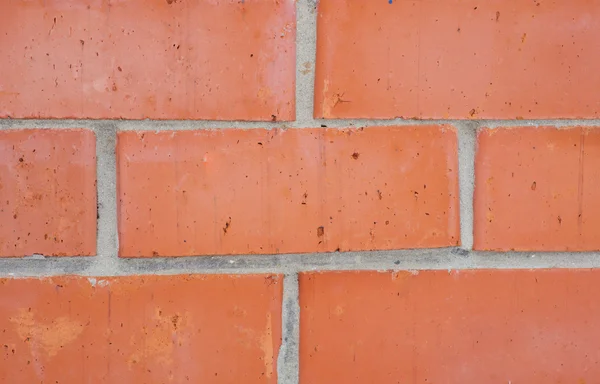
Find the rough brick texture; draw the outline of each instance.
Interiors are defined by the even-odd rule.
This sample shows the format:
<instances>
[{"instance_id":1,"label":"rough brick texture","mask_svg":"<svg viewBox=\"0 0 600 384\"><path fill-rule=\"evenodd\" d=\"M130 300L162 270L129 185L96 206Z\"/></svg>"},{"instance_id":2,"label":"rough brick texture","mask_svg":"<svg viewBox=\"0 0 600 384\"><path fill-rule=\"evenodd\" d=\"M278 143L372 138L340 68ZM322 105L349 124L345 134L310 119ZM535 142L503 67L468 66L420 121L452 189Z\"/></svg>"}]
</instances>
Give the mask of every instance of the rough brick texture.
<instances>
[{"instance_id":1,"label":"rough brick texture","mask_svg":"<svg viewBox=\"0 0 600 384\"><path fill-rule=\"evenodd\" d=\"M120 255L125 257L266 253L313 252L451 246L459 243L458 224L456 133L453 128L445 126L421 126L417 127L369 127L364 129L214 130L166 132L120 132L118 139L118 182Z\"/></svg>"},{"instance_id":2,"label":"rough brick texture","mask_svg":"<svg viewBox=\"0 0 600 384\"><path fill-rule=\"evenodd\" d=\"M57 118L196 119L289 120L294 119L295 47L295 0L215 1L147 0L109 1L87 0L75 1L55 0L39 1L5 0L0 11L0 35L2 78L0 82L0 116Z\"/></svg>"},{"instance_id":3,"label":"rough brick texture","mask_svg":"<svg viewBox=\"0 0 600 384\"><path fill-rule=\"evenodd\" d=\"M0 257L23 256L37 254L60 256L94 255L96 251L96 167L95 136L92 131L80 129L66 130L37 130L20 130L0 131Z\"/></svg>"},{"instance_id":4,"label":"rough brick texture","mask_svg":"<svg viewBox=\"0 0 600 384\"><path fill-rule=\"evenodd\" d=\"M526 1L513 0L505 1L453 0L425 1L319 0L315 103L315 116L327 118L386 118L397 117L468 119L497 118L590 118L600 116L600 100L597 96L600 74L595 69L600 58L600 52L597 48L597 37L600 33L600 7L588 0Z\"/></svg>"},{"instance_id":5,"label":"rough brick texture","mask_svg":"<svg viewBox=\"0 0 600 384\"><path fill-rule=\"evenodd\" d=\"M600 288L600 272L596 270L496 270L444 271L314 273L302 274L300 280L300 384L339 383L551 383L592 383L600 376L599 354L600 332L596 326L600 318L600 309L595 296L588 294Z\"/></svg>"},{"instance_id":6,"label":"rough brick texture","mask_svg":"<svg viewBox=\"0 0 600 384\"><path fill-rule=\"evenodd\" d=\"M476 157L476 181L474 211L474 248L486 250L541 250L545 251L584 250L600 250L600 244L600 138L600 130L593 128L520 127L508 128L482 129L478 135L478 149Z\"/></svg>"},{"instance_id":7,"label":"rough brick texture","mask_svg":"<svg viewBox=\"0 0 600 384\"><path fill-rule=\"evenodd\" d=\"M0 383L50 384L121 383L362 384L501 384L600 383L600 305L594 294L600 289L600 1L596 0L0 0Z\"/></svg>"},{"instance_id":8,"label":"rough brick texture","mask_svg":"<svg viewBox=\"0 0 600 384\"><path fill-rule=\"evenodd\" d=\"M0 279L0 333L0 381L7 383L146 383L277 383L277 357L280 344L282 279L275 275L247 275L243 276L221 275L136 276L112 278L60 277L48 278Z\"/></svg>"}]
</instances>

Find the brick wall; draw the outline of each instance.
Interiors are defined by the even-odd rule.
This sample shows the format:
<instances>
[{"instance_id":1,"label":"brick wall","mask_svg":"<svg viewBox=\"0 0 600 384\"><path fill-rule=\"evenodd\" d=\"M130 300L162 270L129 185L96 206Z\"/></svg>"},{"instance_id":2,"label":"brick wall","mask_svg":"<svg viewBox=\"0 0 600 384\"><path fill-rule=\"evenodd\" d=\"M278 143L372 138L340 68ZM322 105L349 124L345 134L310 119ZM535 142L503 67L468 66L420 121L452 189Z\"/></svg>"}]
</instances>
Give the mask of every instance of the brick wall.
<instances>
[{"instance_id":1,"label":"brick wall","mask_svg":"<svg viewBox=\"0 0 600 384\"><path fill-rule=\"evenodd\" d=\"M600 374L600 307L594 294L600 285L600 131L599 60L600 4L586 0L487 1L465 0L416 1L396 0L230 0L7 0L0 8L0 383L303 383L596 383Z\"/></svg>"}]
</instances>

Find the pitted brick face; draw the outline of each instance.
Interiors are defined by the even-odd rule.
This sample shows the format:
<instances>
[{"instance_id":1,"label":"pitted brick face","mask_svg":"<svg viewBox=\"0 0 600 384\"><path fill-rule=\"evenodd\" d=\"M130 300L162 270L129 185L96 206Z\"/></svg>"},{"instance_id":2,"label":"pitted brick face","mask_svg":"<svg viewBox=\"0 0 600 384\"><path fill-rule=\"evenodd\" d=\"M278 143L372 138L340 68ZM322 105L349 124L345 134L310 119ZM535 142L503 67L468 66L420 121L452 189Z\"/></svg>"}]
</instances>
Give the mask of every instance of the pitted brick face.
<instances>
[{"instance_id":1,"label":"pitted brick face","mask_svg":"<svg viewBox=\"0 0 600 384\"><path fill-rule=\"evenodd\" d=\"M20 382L33 382L40 379L70 383L91 382L140 382L156 381L277 383L277 356L281 341L281 311L282 277L278 275L221 276L217 275L176 275L164 276L94 277L63 277L0 280L0 309L3 314L0 327L3 331L2 363L0 367L0 380L7 382L18 378ZM73 361L83 362L73 365Z\"/></svg>"},{"instance_id":2,"label":"pitted brick face","mask_svg":"<svg viewBox=\"0 0 600 384\"><path fill-rule=\"evenodd\" d=\"M455 129L449 126L420 126L416 127L369 127L358 129L317 129L190 131L168 132L123 132L118 135L118 176L120 255L124 257L146 257L253 253L262 254L377 250L455 246L459 244L458 219L457 143Z\"/></svg>"},{"instance_id":3,"label":"pitted brick face","mask_svg":"<svg viewBox=\"0 0 600 384\"><path fill-rule=\"evenodd\" d=\"M3 49L2 66L4 72L0 90L0 117L26 118L159 119L187 119L289 121L295 117L294 79L295 61L295 4L294 0L220 1L216 0L186 1L147 0L111 1L84 0L75 2L53 0L44 2L10 1L3 4L0 16L0 45Z\"/></svg>"},{"instance_id":4,"label":"pitted brick face","mask_svg":"<svg viewBox=\"0 0 600 384\"><path fill-rule=\"evenodd\" d=\"M0 311L0 383L254 383L277 384L362 383L597 383L598 308L595 295L600 265L600 123L599 70L600 5L590 0L422 0L4 0L0 6Z\"/></svg>"},{"instance_id":5,"label":"pitted brick face","mask_svg":"<svg viewBox=\"0 0 600 384\"><path fill-rule=\"evenodd\" d=\"M52 130L26 129L20 130L0 131L0 257L30 256L36 254L51 256L77 256L96 255L96 168L95 137L92 131L83 129L67 130Z\"/></svg>"}]
</instances>

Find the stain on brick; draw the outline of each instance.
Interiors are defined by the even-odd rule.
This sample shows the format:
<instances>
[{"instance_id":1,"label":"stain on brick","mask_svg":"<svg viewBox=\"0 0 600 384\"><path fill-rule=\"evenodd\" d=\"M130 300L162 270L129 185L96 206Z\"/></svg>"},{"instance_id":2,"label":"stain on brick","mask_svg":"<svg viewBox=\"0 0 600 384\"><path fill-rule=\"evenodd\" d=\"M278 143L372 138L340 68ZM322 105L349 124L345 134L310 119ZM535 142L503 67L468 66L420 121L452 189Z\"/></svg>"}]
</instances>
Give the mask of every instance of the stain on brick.
<instances>
[{"instance_id":1,"label":"stain on brick","mask_svg":"<svg viewBox=\"0 0 600 384\"><path fill-rule=\"evenodd\" d=\"M76 321L71 320L67 317L60 317L44 322L36 320L35 315L31 310L21 308L16 316L8 318L14 326L16 332L21 340L25 340L33 356L39 351L52 358L62 349L77 339L84 329L84 325Z\"/></svg>"},{"instance_id":2,"label":"stain on brick","mask_svg":"<svg viewBox=\"0 0 600 384\"><path fill-rule=\"evenodd\" d=\"M30 383L42 381L51 383L112 382L208 382L277 384L277 358L281 341L281 317L282 277L277 275L176 275L172 276L71 277L0 279L0 333L2 337L0 344L0 382ZM272 284L264 284L267 277Z\"/></svg>"}]
</instances>

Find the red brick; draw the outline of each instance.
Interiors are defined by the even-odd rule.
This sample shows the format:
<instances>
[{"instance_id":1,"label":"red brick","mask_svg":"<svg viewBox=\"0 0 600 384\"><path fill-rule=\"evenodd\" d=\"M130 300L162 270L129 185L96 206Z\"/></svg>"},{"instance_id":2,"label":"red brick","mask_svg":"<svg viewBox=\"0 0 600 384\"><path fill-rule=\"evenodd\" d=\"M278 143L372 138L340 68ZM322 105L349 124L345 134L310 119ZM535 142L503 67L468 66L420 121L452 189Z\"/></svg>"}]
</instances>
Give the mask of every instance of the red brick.
<instances>
[{"instance_id":1,"label":"red brick","mask_svg":"<svg viewBox=\"0 0 600 384\"><path fill-rule=\"evenodd\" d=\"M596 69L600 56L596 40L600 33L600 7L591 0L517 1L441 0L437 1L361 0L319 0L318 12L315 116L327 118L389 118L396 117L469 119L494 118L594 118L600 116L600 99L597 94L600 83L600 74Z\"/></svg>"},{"instance_id":2,"label":"red brick","mask_svg":"<svg viewBox=\"0 0 600 384\"><path fill-rule=\"evenodd\" d=\"M596 325L600 320L600 307L595 293L600 287L600 270L475 270L460 271L308 273L300 275L300 383L455 383L594 383L600 375L599 329Z\"/></svg>"},{"instance_id":3,"label":"red brick","mask_svg":"<svg viewBox=\"0 0 600 384\"><path fill-rule=\"evenodd\" d=\"M0 131L0 257L23 256L37 254L56 256L94 255L96 251L96 169L95 136L92 131L80 129L66 129L56 130L27 129Z\"/></svg>"},{"instance_id":4,"label":"red brick","mask_svg":"<svg viewBox=\"0 0 600 384\"><path fill-rule=\"evenodd\" d=\"M508 128L482 129L478 135L478 149L476 157L476 181L474 211L474 248L484 250L539 250L543 251L586 250L600 250L600 244L600 175L600 130L580 127L559 129L547 127Z\"/></svg>"},{"instance_id":5,"label":"red brick","mask_svg":"<svg viewBox=\"0 0 600 384\"><path fill-rule=\"evenodd\" d=\"M190 119L293 120L295 115L295 0L224 1L220 0L185 1L181 0L82 0L78 1L50 0L42 1L4 0L0 14L0 45L3 49L0 64L4 72L0 84L0 117L27 118L63 118Z\"/></svg>"},{"instance_id":6,"label":"red brick","mask_svg":"<svg viewBox=\"0 0 600 384\"><path fill-rule=\"evenodd\" d=\"M0 343L0 381L8 383L169 383L277 383L277 357L280 345L282 277L272 275L229 276L225 275L191 276L134 276L113 278L58 277L54 278L0 279L0 328L2 336Z\"/></svg>"},{"instance_id":7,"label":"red brick","mask_svg":"<svg viewBox=\"0 0 600 384\"><path fill-rule=\"evenodd\" d=\"M417 127L371 127L363 129L213 130L164 132L120 132L118 138L118 180L120 256L133 257L262 253L260 254L454 246L459 243L457 187L457 143L454 129L446 126L421 126Z\"/></svg>"}]
</instances>

